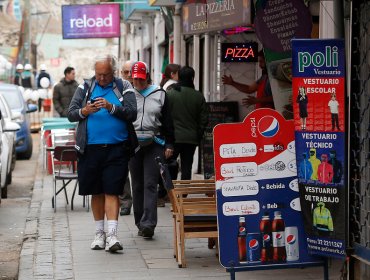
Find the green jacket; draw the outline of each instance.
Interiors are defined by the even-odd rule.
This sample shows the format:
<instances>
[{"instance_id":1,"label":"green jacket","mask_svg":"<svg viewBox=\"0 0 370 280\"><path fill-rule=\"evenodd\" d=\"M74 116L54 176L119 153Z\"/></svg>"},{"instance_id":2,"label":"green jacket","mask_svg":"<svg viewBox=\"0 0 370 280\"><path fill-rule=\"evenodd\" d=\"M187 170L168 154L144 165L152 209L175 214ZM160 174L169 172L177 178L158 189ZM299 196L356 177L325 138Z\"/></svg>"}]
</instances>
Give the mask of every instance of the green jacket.
<instances>
[{"instance_id":1,"label":"green jacket","mask_svg":"<svg viewBox=\"0 0 370 280\"><path fill-rule=\"evenodd\" d=\"M332 231L334 230L333 226L333 222L331 214L328 208L326 208L324 203L323 202L319 202L314 210L313 215L313 226L317 228L318 230L327 231Z\"/></svg>"},{"instance_id":2,"label":"green jacket","mask_svg":"<svg viewBox=\"0 0 370 280\"><path fill-rule=\"evenodd\" d=\"M180 92L174 89L168 90L168 95L169 105L173 120L175 131L175 143L183 143L199 145L204 133L205 128L208 122L208 112L205 99L202 93L189 87L181 87Z\"/></svg>"}]
</instances>

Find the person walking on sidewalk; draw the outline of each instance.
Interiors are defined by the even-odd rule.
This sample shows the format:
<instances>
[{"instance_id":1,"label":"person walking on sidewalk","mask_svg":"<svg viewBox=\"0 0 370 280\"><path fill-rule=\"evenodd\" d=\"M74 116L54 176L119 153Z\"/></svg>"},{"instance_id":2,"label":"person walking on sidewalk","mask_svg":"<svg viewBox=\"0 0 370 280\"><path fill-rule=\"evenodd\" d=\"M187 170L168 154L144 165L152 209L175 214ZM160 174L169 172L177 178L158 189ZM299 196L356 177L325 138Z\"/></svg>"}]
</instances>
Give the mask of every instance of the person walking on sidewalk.
<instances>
[{"instance_id":1,"label":"person walking on sidewalk","mask_svg":"<svg viewBox=\"0 0 370 280\"><path fill-rule=\"evenodd\" d=\"M163 157L167 158L171 157L173 153L174 133L172 120L168 106L167 96L165 91L156 85L152 85L148 67L144 62L138 61L133 66L131 71L134 85L138 111L137 114L137 120L133 123L141 148L130 161L129 166L132 182L133 200L133 204L135 223L138 228L138 235L147 238L152 238L157 222L157 187L160 175L159 171L159 167L155 159L159 156L163 161Z\"/></svg>"},{"instance_id":2,"label":"person walking on sidewalk","mask_svg":"<svg viewBox=\"0 0 370 280\"><path fill-rule=\"evenodd\" d=\"M75 80L75 69L69 66L64 69L64 76L57 85L55 85L53 93L53 102L55 110L59 113L60 117L67 117L68 109L72 98L79 84Z\"/></svg>"},{"instance_id":3,"label":"person walking on sidewalk","mask_svg":"<svg viewBox=\"0 0 370 280\"><path fill-rule=\"evenodd\" d=\"M108 55L96 57L94 67L96 75L78 87L72 99L68 112L68 119L72 122L78 121L76 140L76 148L78 152L78 167L79 195L92 195L91 205L96 227L95 238L91 245L91 249L95 250L104 249L111 252L123 249L122 244L117 238L119 207L119 195L123 193L123 188L128 172L128 163L130 155L130 145L136 138L132 123L136 118L137 110L135 96L130 83L114 76L118 66L116 60L113 56ZM104 230L104 220L106 216L107 222L107 235Z\"/></svg>"},{"instance_id":4,"label":"person walking on sidewalk","mask_svg":"<svg viewBox=\"0 0 370 280\"><path fill-rule=\"evenodd\" d=\"M180 154L181 180L190 180L192 176L192 168L194 152L201 141L208 121L208 112L205 99L202 93L196 90L194 84L195 71L192 67L184 66L179 71L179 80L168 93L169 106L173 120L175 131L175 146L173 158L176 160Z\"/></svg>"},{"instance_id":5,"label":"person walking on sidewalk","mask_svg":"<svg viewBox=\"0 0 370 280\"><path fill-rule=\"evenodd\" d=\"M131 186L129 177L128 175L123 190L123 194L119 196L120 202L120 216L129 215L130 215L131 211L132 203L132 199ZM121 70L121 74L123 79L130 82L131 85L133 85L133 81L131 75L131 68L134 62L132 61L125 61L123 65Z\"/></svg>"}]
</instances>

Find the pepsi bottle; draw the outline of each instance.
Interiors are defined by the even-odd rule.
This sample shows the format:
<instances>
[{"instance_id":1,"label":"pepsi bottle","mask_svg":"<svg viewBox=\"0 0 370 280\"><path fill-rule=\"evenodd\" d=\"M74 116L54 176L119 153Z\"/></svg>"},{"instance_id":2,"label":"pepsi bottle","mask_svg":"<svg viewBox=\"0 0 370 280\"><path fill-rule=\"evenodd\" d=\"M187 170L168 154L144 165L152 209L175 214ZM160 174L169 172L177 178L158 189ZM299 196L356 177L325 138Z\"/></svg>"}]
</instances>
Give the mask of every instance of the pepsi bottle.
<instances>
[{"instance_id":1,"label":"pepsi bottle","mask_svg":"<svg viewBox=\"0 0 370 280\"><path fill-rule=\"evenodd\" d=\"M270 219L269 214L268 212L265 212L260 222L260 230L262 239L261 254L261 262L265 263L268 262L272 261L272 227Z\"/></svg>"},{"instance_id":2,"label":"pepsi bottle","mask_svg":"<svg viewBox=\"0 0 370 280\"><path fill-rule=\"evenodd\" d=\"M272 223L272 228L273 250L273 262L286 262L286 257L285 236L285 224L280 211L275 211L274 214L274 219Z\"/></svg>"},{"instance_id":3,"label":"pepsi bottle","mask_svg":"<svg viewBox=\"0 0 370 280\"><path fill-rule=\"evenodd\" d=\"M245 217L239 217L239 224L237 240L238 240L238 248L239 258L239 262L246 262L246 239L247 235L246 228Z\"/></svg>"}]
</instances>

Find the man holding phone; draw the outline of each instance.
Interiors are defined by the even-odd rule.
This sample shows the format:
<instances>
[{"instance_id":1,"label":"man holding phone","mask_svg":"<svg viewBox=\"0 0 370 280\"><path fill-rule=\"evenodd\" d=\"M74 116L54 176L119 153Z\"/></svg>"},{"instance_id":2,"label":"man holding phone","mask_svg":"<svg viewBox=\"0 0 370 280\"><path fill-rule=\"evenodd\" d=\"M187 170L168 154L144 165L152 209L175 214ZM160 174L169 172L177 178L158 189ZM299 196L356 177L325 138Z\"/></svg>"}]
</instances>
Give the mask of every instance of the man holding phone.
<instances>
[{"instance_id":1,"label":"man holding phone","mask_svg":"<svg viewBox=\"0 0 370 280\"><path fill-rule=\"evenodd\" d=\"M76 137L76 148L79 154L78 159L79 195L92 195L91 204L96 227L94 240L91 244L91 250L97 250L104 249L111 252L124 249L118 238L119 195L123 194L123 188L128 172L128 163L130 156L130 143L135 142L136 136L131 123L136 120L137 110L135 94L129 82L117 78L113 75L117 69L117 64L114 56L108 55L106 56L99 56L94 60L95 76L78 87L69 106L68 119L72 122L79 122ZM104 222L107 218L107 232L105 232Z\"/></svg>"}]
</instances>

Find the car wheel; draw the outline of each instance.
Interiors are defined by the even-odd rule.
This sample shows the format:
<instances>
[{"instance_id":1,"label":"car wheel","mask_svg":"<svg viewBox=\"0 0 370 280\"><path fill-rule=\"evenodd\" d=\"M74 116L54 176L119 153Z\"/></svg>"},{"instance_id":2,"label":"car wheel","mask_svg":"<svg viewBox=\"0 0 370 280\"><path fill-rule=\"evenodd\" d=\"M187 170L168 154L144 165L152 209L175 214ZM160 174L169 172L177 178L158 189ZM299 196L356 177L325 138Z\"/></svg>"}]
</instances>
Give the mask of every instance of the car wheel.
<instances>
[{"instance_id":1,"label":"car wheel","mask_svg":"<svg viewBox=\"0 0 370 280\"><path fill-rule=\"evenodd\" d=\"M8 173L10 174L7 174L6 180L6 184L11 184L12 182L12 170Z\"/></svg>"},{"instance_id":2,"label":"car wheel","mask_svg":"<svg viewBox=\"0 0 370 280\"><path fill-rule=\"evenodd\" d=\"M32 142L32 138L30 136L29 143L29 144L26 151L22 153L19 154L19 157L23 159L30 159L32 155L33 146Z\"/></svg>"},{"instance_id":3,"label":"car wheel","mask_svg":"<svg viewBox=\"0 0 370 280\"><path fill-rule=\"evenodd\" d=\"M1 189L1 198L7 198L7 186L6 186L2 188Z\"/></svg>"},{"instance_id":4,"label":"car wheel","mask_svg":"<svg viewBox=\"0 0 370 280\"><path fill-rule=\"evenodd\" d=\"M11 168L12 172L15 168L17 155L16 154L16 148L14 144L12 158Z\"/></svg>"}]
</instances>

